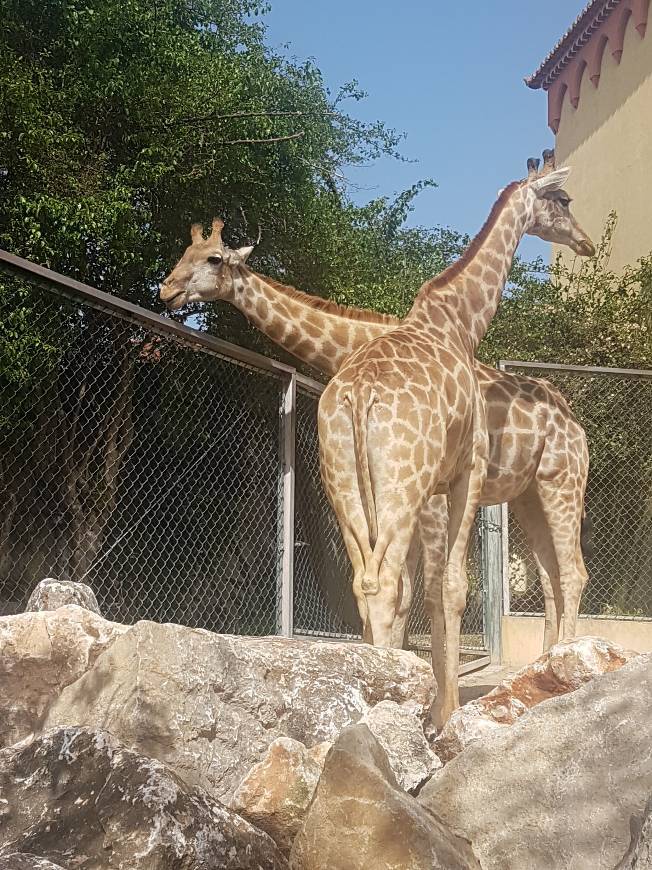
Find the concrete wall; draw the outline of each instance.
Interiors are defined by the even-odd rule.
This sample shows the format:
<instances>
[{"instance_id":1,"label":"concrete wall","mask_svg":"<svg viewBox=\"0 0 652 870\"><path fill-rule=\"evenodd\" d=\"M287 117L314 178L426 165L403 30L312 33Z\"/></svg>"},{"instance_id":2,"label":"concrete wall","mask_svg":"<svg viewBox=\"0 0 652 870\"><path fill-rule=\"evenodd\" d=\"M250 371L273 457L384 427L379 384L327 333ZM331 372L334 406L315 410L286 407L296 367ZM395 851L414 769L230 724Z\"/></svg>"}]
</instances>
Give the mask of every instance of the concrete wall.
<instances>
[{"instance_id":1,"label":"concrete wall","mask_svg":"<svg viewBox=\"0 0 652 870\"><path fill-rule=\"evenodd\" d=\"M616 209L618 220L610 266L616 272L652 251L652 26L642 39L630 21L627 26L621 61L617 64L607 44L604 54L598 88L594 86L585 70L581 84L578 108L574 108L568 96L564 99L556 143L557 166L570 165L573 170L566 189L574 199L572 211L595 242L599 239L609 212ZM574 256L564 250L562 254L567 262Z\"/></svg>"},{"instance_id":2,"label":"concrete wall","mask_svg":"<svg viewBox=\"0 0 652 870\"><path fill-rule=\"evenodd\" d=\"M541 655L542 651L544 628L543 616L522 616L508 615L502 617L502 664L520 667L533 661ZM592 635L614 641L626 648L641 652L652 652L652 620L624 620L600 618L580 617L577 632L578 636Z\"/></svg>"}]
</instances>

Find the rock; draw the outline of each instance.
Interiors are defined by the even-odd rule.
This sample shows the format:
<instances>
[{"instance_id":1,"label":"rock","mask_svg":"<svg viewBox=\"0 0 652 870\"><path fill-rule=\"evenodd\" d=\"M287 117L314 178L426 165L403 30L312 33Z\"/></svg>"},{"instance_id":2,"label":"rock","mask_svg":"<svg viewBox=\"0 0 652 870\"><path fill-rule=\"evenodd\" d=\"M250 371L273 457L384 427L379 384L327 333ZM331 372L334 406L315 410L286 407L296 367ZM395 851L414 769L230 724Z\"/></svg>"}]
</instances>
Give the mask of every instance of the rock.
<instances>
[{"instance_id":1,"label":"rock","mask_svg":"<svg viewBox=\"0 0 652 870\"><path fill-rule=\"evenodd\" d=\"M376 648L363 644L338 644L271 637L253 638L219 635L175 625L139 622L118 639L87 674L63 691L47 712L46 727L76 724L107 729L130 748L167 763L190 784L200 786L226 803L251 767L262 760L271 742L284 735L309 745L334 739L344 727L355 722L375 704L387 698L408 705L424 717L434 696L434 681L430 667L408 651Z\"/></svg>"},{"instance_id":2,"label":"rock","mask_svg":"<svg viewBox=\"0 0 652 870\"><path fill-rule=\"evenodd\" d=\"M500 729L471 744L422 788L418 800L459 835L470 840L484 870L566 870L612 870L625 852L630 839L629 817L641 814L652 789L652 653L634 658L617 671L600 676L572 692L532 708L509 728Z\"/></svg>"},{"instance_id":3,"label":"rock","mask_svg":"<svg viewBox=\"0 0 652 870\"><path fill-rule=\"evenodd\" d=\"M77 728L50 730L26 745L0 750L0 787L11 808L2 820L2 839L6 853L15 850L43 855L55 863L84 870L182 870L250 870L283 870L288 865L268 836L198 789L190 789L163 764L125 749L106 732Z\"/></svg>"},{"instance_id":4,"label":"rock","mask_svg":"<svg viewBox=\"0 0 652 870\"><path fill-rule=\"evenodd\" d=\"M38 725L47 706L63 689L84 674L119 635L127 631L126 627L107 621L88 610L75 606L67 606L54 611L33 612L0 618L0 748L18 741L31 734Z\"/></svg>"},{"instance_id":5,"label":"rock","mask_svg":"<svg viewBox=\"0 0 652 870\"><path fill-rule=\"evenodd\" d=\"M400 787L406 791L413 791L442 766L442 762L430 748L426 739L421 721L407 709L391 701L383 701L371 709L360 722L366 725L385 751L390 766Z\"/></svg>"},{"instance_id":6,"label":"rock","mask_svg":"<svg viewBox=\"0 0 652 870\"><path fill-rule=\"evenodd\" d=\"M415 799L399 788L384 750L366 725L358 724L344 730L328 754L320 780L303 826L296 837L291 851L290 866L295 870L428 870L480 870L468 843L452 835L441 823L422 808Z\"/></svg>"},{"instance_id":7,"label":"rock","mask_svg":"<svg viewBox=\"0 0 652 870\"><path fill-rule=\"evenodd\" d=\"M325 741L308 750L301 742L282 736L271 743L264 758L250 770L236 790L230 803L233 810L270 835L285 854L289 854L294 838L300 827L320 777L326 755L332 744Z\"/></svg>"},{"instance_id":8,"label":"rock","mask_svg":"<svg viewBox=\"0 0 652 870\"><path fill-rule=\"evenodd\" d=\"M59 865L53 863L46 859L31 854L11 852L13 853L0 856L0 870L66 870Z\"/></svg>"},{"instance_id":9,"label":"rock","mask_svg":"<svg viewBox=\"0 0 652 870\"><path fill-rule=\"evenodd\" d=\"M449 761L474 740L483 739L492 732L511 725L529 709L547 699L573 691L599 675L616 670L637 654L607 640L588 636L557 644L533 663L524 667L484 696L468 703L453 712L434 742L435 751L442 760Z\"/></svg>"},{"instance_id":10,"label":"rock","mask_svg":"<svg viewBox=\"0 0 652 870\"><path fill-rule=\"evenodd\" d=\"M652 796L646 804L642 817L633 817L630 823L631 833L631 841L629 849L623 859L614 870L652 870Z\"/></svg>"},{"instance_id":11,"label":"rock","mask_svg":"<svg viewBox=\"0 0 652 870\"><path fill-rule=\"evenodd\" d=\"M54 578L45 578L35 587L31 594L26 607L26 612L55 610L65 605L77 605L85 608L101 616L101 614L96 597L92 589L87 584L70 581L60 581Z\"/></svg>"}]
</instances>

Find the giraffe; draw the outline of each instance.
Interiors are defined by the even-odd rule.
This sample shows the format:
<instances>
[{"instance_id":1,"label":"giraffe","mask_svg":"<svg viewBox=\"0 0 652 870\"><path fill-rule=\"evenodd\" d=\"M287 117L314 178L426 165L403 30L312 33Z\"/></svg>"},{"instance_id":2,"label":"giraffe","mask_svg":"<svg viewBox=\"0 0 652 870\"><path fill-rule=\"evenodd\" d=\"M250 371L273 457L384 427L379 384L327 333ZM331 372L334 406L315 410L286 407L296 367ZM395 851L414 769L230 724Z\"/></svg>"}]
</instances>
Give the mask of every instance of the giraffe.
<instances>
[{"instance_id":1,"label":"giraffe","mask_svg":"<svg viewBox=\"0 0 652 870\"><path fill-rule=\"evenodd\" d=\"M443 578L429 578L425 594L432 620L433 666L440 691L433 714L436 726L442 724L459 703L457 677L461 617L466 602L467 582L465 566L470 531L486 480L489 448L485 409L472 357L495 314L518 241L525 232L568 244L580 253L591 254L594 248L568 210L569 199L562 189L570 169L553 169L548 159L540 176L535 161L529 161L529 178L509 185L498 198L485 225L458 262L421 288L411 310L400 326L354 351L326 388L320 400L318 418L322 479L338 519L353 568L353 588L367 639L381 646L396 645L396 626L404 622L411 596L403 569L413 535L423 514L422 538L427 531L429 497L443 490L449 494L448 555ZM579 535L559 561L561 595L565 608L564 636L573 636L579 596L587 576L578 576Z\"/></svg>"},{"instance_id":2,"label":"giraffe","mask_svg":"<svg viewBox=\"0 0 652 870\"><path fill-rule=\"evenodd\" d=\"M485 403L489 433L489 461L487 477L480 501L482 506L509 502L533 552L543 590L545 611L544 652L558 640L563 607L556 554L565 552L565 538L579 539L583 515L583 499L588 471L588 453L585 434L558 389L544 380L498 370L475 361L475 371ZM223 223L215 218L211 235L205 240L199 224L191 230L192 243L160 287L161 298L172 311L190 302L226 301L239 309L254 325L284 349L328 376L334 375L354 349L400 325L400 319L363 309L346 307L302 292L250 271L245 263L253 248L229 249L221 239ZM420 521L426 588L432 592L438 585L432 579L443 576L447 552L447 496L431 496L428 513ZM578 579L586 574L580 552ZM432 611L434 605L431 594L425 605ZM551 489L547 482L553 478L557 485Z\"/></svg>"}]
</instances>

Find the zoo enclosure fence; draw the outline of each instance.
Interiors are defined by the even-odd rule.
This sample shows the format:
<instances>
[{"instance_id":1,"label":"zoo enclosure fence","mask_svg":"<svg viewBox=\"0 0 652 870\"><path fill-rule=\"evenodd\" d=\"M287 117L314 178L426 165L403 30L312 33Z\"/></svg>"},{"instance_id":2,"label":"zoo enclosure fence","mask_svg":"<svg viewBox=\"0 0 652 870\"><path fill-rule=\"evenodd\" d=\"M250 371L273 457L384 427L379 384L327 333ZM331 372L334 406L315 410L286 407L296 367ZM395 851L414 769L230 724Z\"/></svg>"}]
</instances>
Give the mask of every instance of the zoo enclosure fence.
<instances>
[{"instance_id":1,"label":"zoo enclosure fence","mask_svg":"<svg viewBox=\"0 0 652 870\"><path fill-rule=\"evenodd\" d=\"M226 633L295 635L340 640L359 640L359 621L351 590L349 561L319 478L316 409L323 386L288 366L193 329L0 251L0 615L22 610L33 586L46 575L85 581L93 588L104 614L111 619L172 621ZM592 465L587 500L594 527L595 552L588 564L591 579L582 603L582 613L642 619L652 617L652 373L505 362L504 370L545 375L568 396L589 437ZM479 514L469 560L469 597L463 623L464 660L470 666L499 655L502 613L541 613L542 599L533 559L504 507L484 508ZM422 606L422 576L418 572L409 624L409 647L427 658L430 625Z\"/></svg>"},{"instance_id":2,"label":"zoo enclosure fence","mask_svg":"<svg viewBox=\"0 0 652 870\"><path fill-rule=\"evenodd\" d=\"M228 343L6 253L0 252L0 577L0 615L22 610L35 583L47 576L84 581L92 587L106 618L129 623L139 619L172 621L225 633L293 635L341 640L360 639L360 623L351 590L349 561L319 477L316 411L323 385L276 361ZM486 605L483 570L485 521L480 519L470 558L470 595L464 622L464 660L477 659L486 651ZM429 649L429 622L423 610L419 572L409 624L409 646L427 658Z\"/></svg>"},{"instance_id":3,"label":"zoo enclosure fence","mask_svg":"<svg viewBox=\"0 0 652 870\"><path fill-rule=\"evenodd\" d=\"M568 400L574 413L585 430L589 446L590 464L585 506L592 523L592 552L585 558L589 579L581 600L580 614L600 618L652 620L652 370L637 370L516 361L500 361L502 370L543 378L553 383ZM504 613L528 615L543 613L543 597L533 557L517 524L503 506L501 514L503 553Z\"/></svg>"}]
</instances>

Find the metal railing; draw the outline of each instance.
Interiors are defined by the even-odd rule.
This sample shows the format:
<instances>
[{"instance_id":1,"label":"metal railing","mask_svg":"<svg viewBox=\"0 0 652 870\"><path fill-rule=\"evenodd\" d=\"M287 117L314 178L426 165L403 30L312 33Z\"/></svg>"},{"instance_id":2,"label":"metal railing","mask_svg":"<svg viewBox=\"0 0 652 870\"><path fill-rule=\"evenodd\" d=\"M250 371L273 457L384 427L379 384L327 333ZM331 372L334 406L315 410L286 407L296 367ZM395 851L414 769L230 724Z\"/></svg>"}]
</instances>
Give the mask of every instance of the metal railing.
<instances>
[{"instance_id":1,"label":"metal railing","mask_svg":"<svg viewBox=\"0 0 652 870\"><path fill-rule=\"evenodd\" d=\"M511 361L499 363L504 370L546 378L554 384L568 400L575 415L586 431L590 455L586 507L592 522L592 553L585 561L590 576L581 601L580 613L599 617L652 619L652 370L636 370ZM534 560L519 527L504 508L502 523L503 527L505 606L506 613L542 613L543 598Z\"/></svg>"},{"instance_id":2,"label":"metal railing","mask_svg":"<svg viewBox=\"0 0 652 870\"><path fill-rule=\"evenodd\" d=\"M0 615L22 610L34 585L47 575L83 581L93 588L105 616L124 623L143 618L178 622L219 632L358 639L361 628L350 585L350 568L339 530L320 482L316 417L322 386L288 366L188 327L6 253L0 252L0 555ZM485 604L480 535L473 545L469 606L465 615L463 645L475 657L485 649ZM429 655L429 626L421 599L419 574L409 626L410 646L421 655Z\"/></svg>"}]
</instances>

